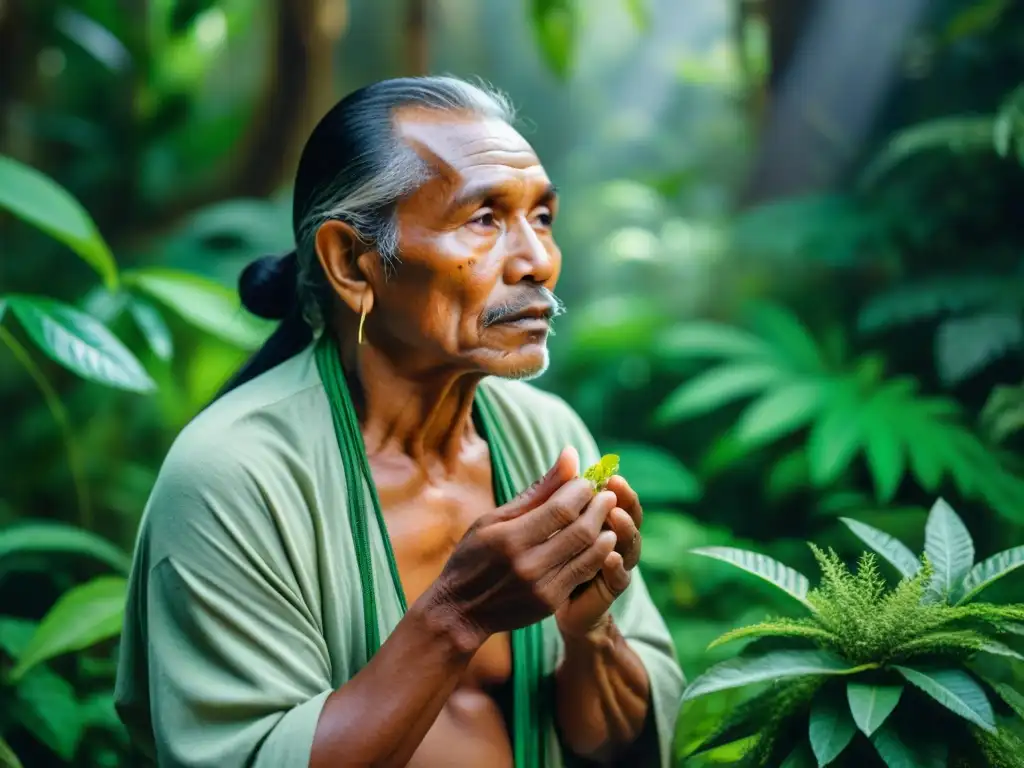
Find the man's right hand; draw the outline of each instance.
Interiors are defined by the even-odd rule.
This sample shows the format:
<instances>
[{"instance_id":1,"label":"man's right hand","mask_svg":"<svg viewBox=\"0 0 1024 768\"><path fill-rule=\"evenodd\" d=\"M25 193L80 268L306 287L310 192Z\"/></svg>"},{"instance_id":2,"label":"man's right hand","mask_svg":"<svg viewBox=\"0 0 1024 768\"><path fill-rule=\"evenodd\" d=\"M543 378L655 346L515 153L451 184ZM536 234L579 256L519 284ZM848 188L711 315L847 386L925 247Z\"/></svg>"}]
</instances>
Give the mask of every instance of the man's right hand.
<instances>
[{"instance_id":1,"label":"man's right hand","mask_svg":"<svg viewBox=\"0 0 1024 768\"><path fill-rule=\"evenodd\" d=\"M530 625L552 614L578 586L594 578L617 543L614 532L601 529L617 501L614 492L595 493L590 482L578 477L578 454L571 448L564 450L548 474L510 502L478 520L459 543L431 591L431 602L457 621L461 643L468 651L480 645L489 635Z\"/></svg>"}]
</instances>

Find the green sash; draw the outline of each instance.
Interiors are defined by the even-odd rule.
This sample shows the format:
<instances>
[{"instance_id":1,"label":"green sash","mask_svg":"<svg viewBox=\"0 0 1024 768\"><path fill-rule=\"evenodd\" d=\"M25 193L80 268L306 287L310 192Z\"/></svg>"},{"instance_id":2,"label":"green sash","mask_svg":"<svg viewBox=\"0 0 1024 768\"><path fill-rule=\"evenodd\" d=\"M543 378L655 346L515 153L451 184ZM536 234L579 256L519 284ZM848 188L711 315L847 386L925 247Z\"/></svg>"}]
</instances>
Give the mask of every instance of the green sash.
<instances>
[{"instance_id":1,"label":"green sash","mask_svg":"<svg viewBox=\"0 0 1024 768\"><path fill-rule=\"evenodd\" d=\"M337 349L332 339L325 333L316 344L315 359L328 398L347 485L348 510L362 590L364 626L368 659L379 649L381 642L378 620L376 589L373 576L369 528L363 479L370 491L370 499L387 554L389 569L403 614L407 609L407 603L375 486L372 479L364 443ZM513 742L516 768L544 768L544 725L539 688L542 675L542 636L540 623L512 632L512 647L514 700L513 711ZM500 424L484 392L478 391L474 407L475 420L490 450L496 504L500 506L511 500L515 493L505 456L504 436Z\"/></svg>"}]
</instances>

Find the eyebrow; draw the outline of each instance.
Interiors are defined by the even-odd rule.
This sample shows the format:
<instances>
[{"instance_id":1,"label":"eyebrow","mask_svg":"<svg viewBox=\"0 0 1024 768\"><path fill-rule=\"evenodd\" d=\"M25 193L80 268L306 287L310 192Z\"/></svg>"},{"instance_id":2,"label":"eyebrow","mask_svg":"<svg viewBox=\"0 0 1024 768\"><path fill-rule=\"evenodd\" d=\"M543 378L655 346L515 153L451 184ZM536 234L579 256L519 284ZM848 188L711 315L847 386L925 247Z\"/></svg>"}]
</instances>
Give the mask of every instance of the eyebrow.
<instances>
[{"instance_id":1,"label":"eyebrow","mask_svg":"<svg viewBox=\"0 0 1024 768\"><path fill-rule=\"evenodd\" d=\"M450 207L450 211L456 211L473 204L478 204L486 200L501 197L504 189L502 185L492 184L469 186L456 195ZM550 202L558 197L558 189L554 184L548 183L539 197L537 202Z\"/></svg>"}]
</instances>

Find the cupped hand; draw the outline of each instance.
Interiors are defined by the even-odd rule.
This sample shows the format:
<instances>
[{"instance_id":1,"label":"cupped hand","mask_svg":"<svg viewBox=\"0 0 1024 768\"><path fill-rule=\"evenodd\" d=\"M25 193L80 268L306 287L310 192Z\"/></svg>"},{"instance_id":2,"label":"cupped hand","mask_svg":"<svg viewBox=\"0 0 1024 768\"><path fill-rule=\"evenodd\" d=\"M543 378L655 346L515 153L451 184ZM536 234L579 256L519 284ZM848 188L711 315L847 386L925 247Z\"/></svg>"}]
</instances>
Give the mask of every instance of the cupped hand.
<instances>
[{"instance_id":1,"label":"cupped hand","mask_svg":"<svg viewBox=\"0 0 1024 768\"><path fill-rule=\"evenodd\" d=\"M638 496L623 477L616 475L609 480L604 491L614 494L616 502L607 519L607 526L616 536L615 550L606 557L598 574L589 584L575 592L556 612L556 621L565 638L582 637L599 628L606 619L609 610L615 601L629 586L631 579L630 571L636 566L640 558L642 541L639 531L644 514Z\"/></svg>"},{"instance_id":2,"label":"cupped hand","mask_svg":"<svg viewBox=\"0 0 1024 768\"><path fill-rule=\"evenodd\" d=\"M446 615L454 616L478 644L492 634L524 627L551 615L567 601L575 588L594 579L614 552L617 540L614 530L603 530L609 514L618 502L617 494L607 490L596 494L588 481L578 477L579 457L572 448L565 450L545 476L506 505L479 518L462 539L426 597L443 608Z\"/></svg>"}]
</instances>

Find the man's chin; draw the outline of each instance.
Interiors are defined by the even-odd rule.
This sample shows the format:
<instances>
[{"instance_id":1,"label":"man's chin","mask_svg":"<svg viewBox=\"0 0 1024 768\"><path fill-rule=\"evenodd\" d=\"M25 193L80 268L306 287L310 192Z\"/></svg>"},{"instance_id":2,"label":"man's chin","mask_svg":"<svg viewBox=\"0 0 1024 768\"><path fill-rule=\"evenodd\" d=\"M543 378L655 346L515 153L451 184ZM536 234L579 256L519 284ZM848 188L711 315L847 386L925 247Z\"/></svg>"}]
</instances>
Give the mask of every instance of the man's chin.
<instances>
[{"instance_id":1,"label":"man's chin","mask_svg":"<svg viewBox=\"0 0 1024 768\"><path fill-rule=\"evenodd\" d=\"M546 345L540 347L531 345L531 349L524 349L517 353L503 356L487 366L489 375L512 380L529 381L539 378L546 372L550 363L550 356Z\"/></svg>"}]
</instances>

